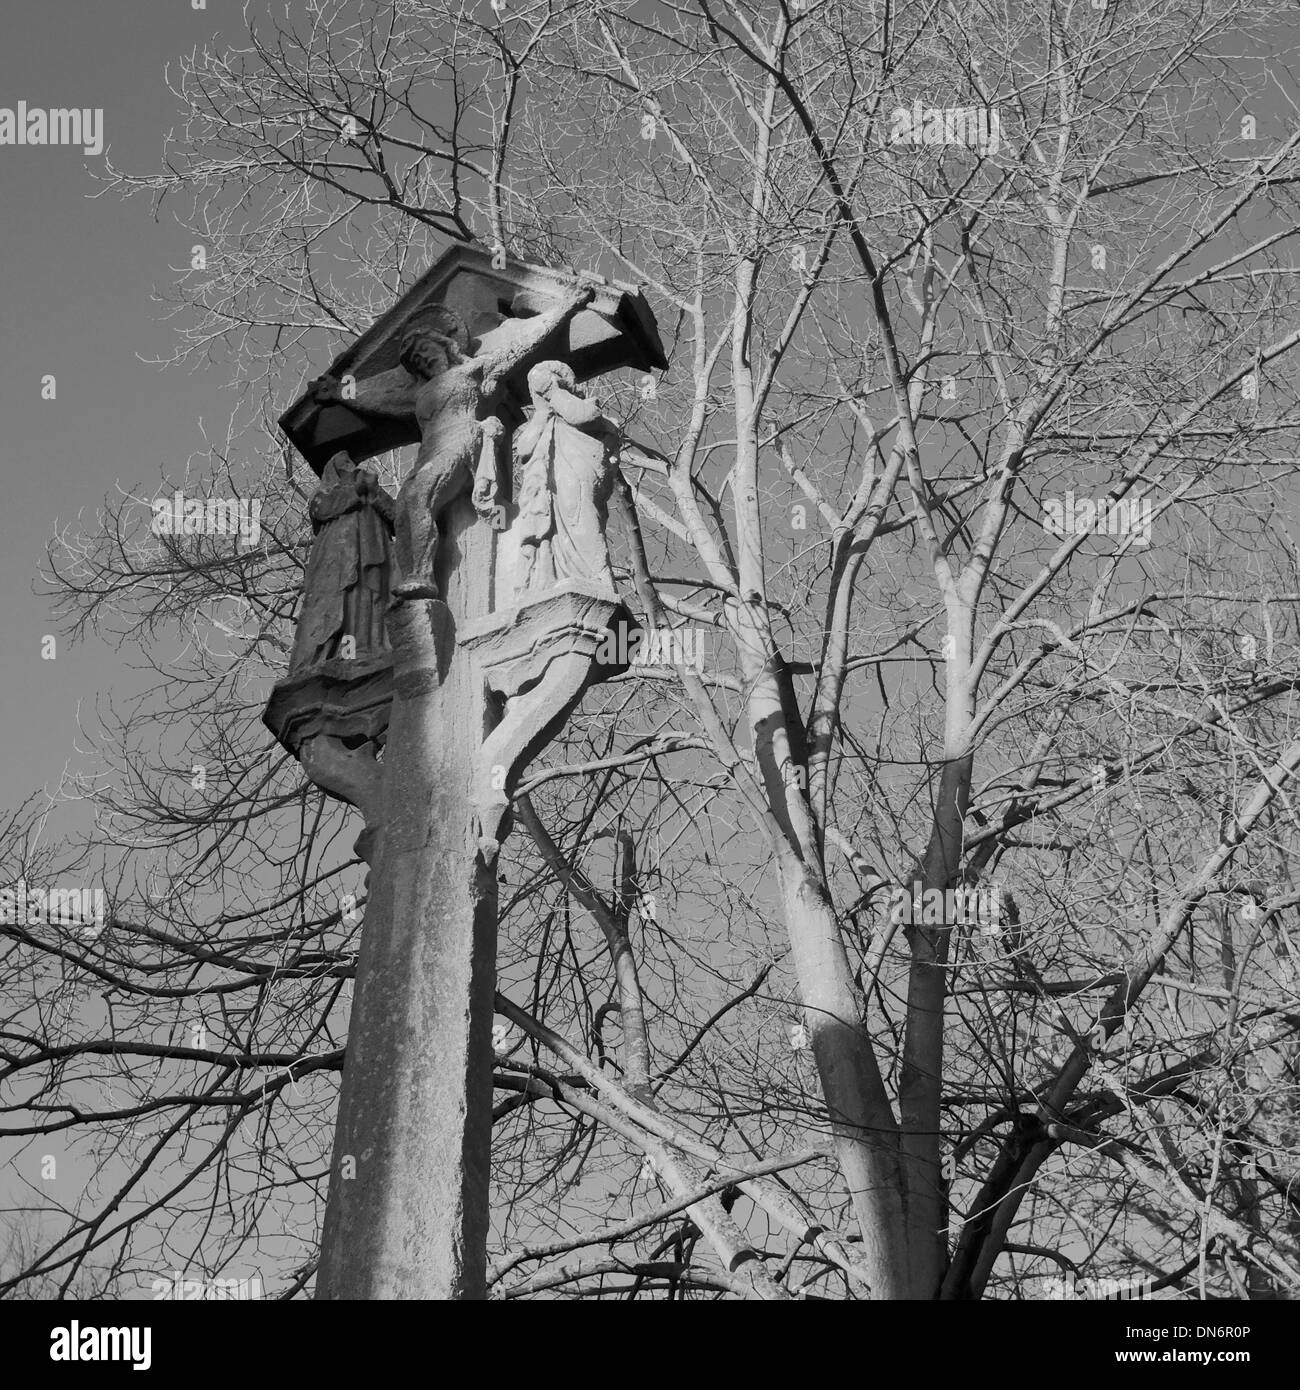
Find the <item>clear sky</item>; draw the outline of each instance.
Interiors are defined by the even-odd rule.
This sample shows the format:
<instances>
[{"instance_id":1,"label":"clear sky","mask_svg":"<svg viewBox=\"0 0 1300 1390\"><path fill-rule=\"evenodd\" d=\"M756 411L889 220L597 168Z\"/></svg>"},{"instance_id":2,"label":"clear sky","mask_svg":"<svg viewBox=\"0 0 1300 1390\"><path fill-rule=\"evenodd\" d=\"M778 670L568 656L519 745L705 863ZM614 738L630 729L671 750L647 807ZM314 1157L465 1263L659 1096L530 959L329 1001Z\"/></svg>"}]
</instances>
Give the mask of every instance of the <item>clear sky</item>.
<instances>
[{"instance_id":1,"label":"clear sky","mask_svg":"<svg viewBox=\"0 0 1300 1390\"><path fill-rule=\"evenodd\" d=\"M164 355L172 333L150 295L188 261L190 240L164 211L157 222L148 201L102 194L94 176L104 163L77 148L0 146L0 405L0 475L4 482L0 514L0 654L0 726L6 731L0 773L0 806L12 806L34 789L56 786L65 761L73 756L79 703L90 716L96 692L132 684L114 649L96 643L74 651L61 641L55 661L41 660L41 638L53 630L47 602L31 590L54 524L92 517L99 502L119 484L152 497L164 465L178 473L189 454L203 447L200 419L216 430L230 413L220 372L164 372L143 360ZM240 0L208 0L202 11L181 0L4 0L0 68L0 107L103 107L105 152L117 167L141 173L158 168L165 134L178 121L178 108L163 80L168 61L219 34L233 40L244 31ZM41 377L56 376L56 400L42 400Z\"/></svg>"}]
</instances>

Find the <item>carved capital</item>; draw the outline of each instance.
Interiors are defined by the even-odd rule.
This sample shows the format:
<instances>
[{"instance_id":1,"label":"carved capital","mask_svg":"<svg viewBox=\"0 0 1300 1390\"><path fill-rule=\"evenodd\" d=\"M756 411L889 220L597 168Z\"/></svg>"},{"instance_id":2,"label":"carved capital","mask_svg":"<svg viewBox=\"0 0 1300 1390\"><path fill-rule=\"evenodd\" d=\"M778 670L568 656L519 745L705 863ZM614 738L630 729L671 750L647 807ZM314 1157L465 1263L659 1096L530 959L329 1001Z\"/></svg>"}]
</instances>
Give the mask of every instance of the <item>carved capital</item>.
<instances>
[{"instance_id":1,"label":"carved capital","mask_svg":"<svg viewBox=\"0 0 1300 1390\"><path fill-rule=\"evenodd\" d=\"M329 660L276 683L262 719L285 749L300 760L302 745L309 739L323 736L337 739L354 748L364 743L382 746L386 738L392 694L392 654L387 652L365 661Z\"/></svg>"},{"instance_id":2,"label":"carved capital","mask_svg":"<svg viewBox=\"0 0 1300 1390\"><path fill-rule=\"evenodd\" d=\"M510 802L525 768L561 729L587 687L616 673L598 663L598 657L609 648L608 635L616 621L632 621L615 593L572 582L529 601L461 626L460 645L474 655L485 689L506 700L502 719L485 740L479 757L472 796L480 851L490 865L508 831Z\"/></svg>"}]
</instances>

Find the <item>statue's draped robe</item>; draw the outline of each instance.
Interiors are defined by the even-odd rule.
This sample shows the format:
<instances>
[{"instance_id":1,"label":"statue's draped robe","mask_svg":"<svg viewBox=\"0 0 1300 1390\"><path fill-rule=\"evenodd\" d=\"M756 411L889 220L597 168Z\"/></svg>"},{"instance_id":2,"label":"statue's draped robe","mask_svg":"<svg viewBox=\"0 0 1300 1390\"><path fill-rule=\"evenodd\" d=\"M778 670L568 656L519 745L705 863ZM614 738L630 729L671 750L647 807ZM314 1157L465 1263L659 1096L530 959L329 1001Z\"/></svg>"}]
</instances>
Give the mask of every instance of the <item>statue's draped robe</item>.
<instances>
[{"instance_id":1,"label":"statue's draped robe","mask_svg":"<svg viewBox=\"0 0 1300 1390\"><path fill-rule=\"evenodd\" d=\"M573 580L614 590L605 537L608 501L613 486L612 435L602 421L598 433L587 433L547 409L542 420L530 422L520 440L528 451L523 467L518 498L519 516L520 570L518 589L536 593Z\"/></svg>"},{"instance_id":2,"label":"statue's draped robe","mask_svg":"<svg viewBox=\"0 0 1300 1390\"><path fill-rule=\"evenodd\" d=\"M308 504L315 537L303 580L304 600L290 661L290 675L339 656L342 639L350 634L355 640L354 659L364 660L388 649L384 616L389 602L391 527L374 497L361 497L350 480L318 491Z\"/></svg>"}]
</instances>

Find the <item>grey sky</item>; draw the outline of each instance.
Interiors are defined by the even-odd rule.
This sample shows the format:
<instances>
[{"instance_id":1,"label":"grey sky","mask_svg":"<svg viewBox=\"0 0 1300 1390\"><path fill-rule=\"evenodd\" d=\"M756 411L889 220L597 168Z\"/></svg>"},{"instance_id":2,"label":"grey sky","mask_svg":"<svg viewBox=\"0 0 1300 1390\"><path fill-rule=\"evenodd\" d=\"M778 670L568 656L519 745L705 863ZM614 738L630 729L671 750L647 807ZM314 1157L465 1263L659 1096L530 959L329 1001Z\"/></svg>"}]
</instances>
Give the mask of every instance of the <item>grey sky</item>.
<instances>
[{"instance_id":1,"label":"grey sky","mask_svg":"<svg viewBox=\"0 0 1300 1390\"><path fill-rule=\"evenodd\" d=\"M0 804L12 806L35 788L56 786L65 761L73 756L78 704L92 714L94 696L127 676L115 651L97 643L72 651L61 641L56 661L41 660L41 637L52 630L46 601L31 590L52 527L93 510L117 482L152 496L162 465L178 469L201 444L200 418L216 429L229 411L218 374L163 372L139 359L162 356L171 332L149 296L189 259L189 240L166 213L156 223L145 200L125 204L113 194L94 198L103 157L87 158L79 148L2 146L0 150L0 306L0 406L5 424L0 449L4 494L0 551L0 649L5 653L0 715L9 734L0 775ZM181 0L6 0L0 59L0 107L103 107L106 153L119 168L154 169L178 110L163 81L166 62L219 32L232 39L243 29L239 0L210 0L202 12ZM41 400L41 377L50 372L57 378L57 400Z\"/></svg>"}]
</instances>

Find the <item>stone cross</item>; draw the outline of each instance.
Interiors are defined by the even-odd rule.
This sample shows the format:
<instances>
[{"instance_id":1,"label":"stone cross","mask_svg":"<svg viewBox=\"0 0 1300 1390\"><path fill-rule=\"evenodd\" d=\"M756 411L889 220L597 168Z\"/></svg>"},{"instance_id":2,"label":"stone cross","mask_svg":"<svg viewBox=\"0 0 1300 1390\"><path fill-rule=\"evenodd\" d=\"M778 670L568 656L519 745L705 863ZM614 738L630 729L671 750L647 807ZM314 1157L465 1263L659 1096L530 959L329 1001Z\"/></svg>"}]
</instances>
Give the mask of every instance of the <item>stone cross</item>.
<instances>
[{"instance_id":1,"label":"stone cross","mask_svg":"<svg viewBox=\"0 0 1300 1390\"><path fill-rule=\"evenodd\" d=\"M309 507L314 535L289 673L275 687L263 718L316 786L359 810L365 825L356 847L371 869L334 1145L316 1296L322 1299L484 1298L491 1131L498 848L510 830L510 797L529 761L556 735L589 686L620 669L595 660L611 628L632 623L614 588L605 541L606 502L617 470L618 432L578 383L625 365L643 372L666 365L653 317L638 290L458 248L447 253L283 415L280 426L322 479ZM419 444L414 466L393 500L360 463L404 444Z\"/></svg>"}]
</instances>

